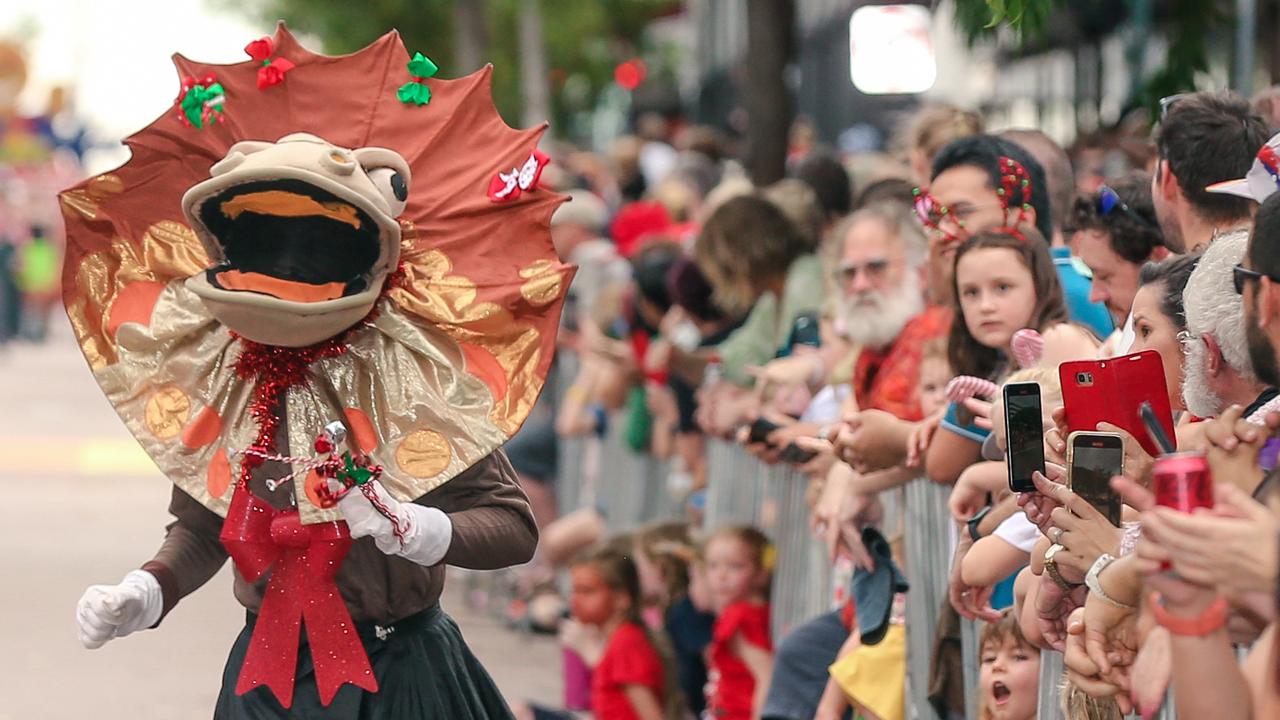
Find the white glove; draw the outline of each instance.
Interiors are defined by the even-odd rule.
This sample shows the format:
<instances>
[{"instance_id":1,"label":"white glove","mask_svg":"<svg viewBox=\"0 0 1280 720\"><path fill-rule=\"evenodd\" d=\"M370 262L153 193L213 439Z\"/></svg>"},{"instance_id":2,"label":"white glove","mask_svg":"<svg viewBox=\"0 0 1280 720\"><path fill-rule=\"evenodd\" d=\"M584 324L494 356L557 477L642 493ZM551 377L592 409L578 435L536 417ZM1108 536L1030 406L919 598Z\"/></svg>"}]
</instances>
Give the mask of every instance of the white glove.
<instances>
[{"instance_id":1,"label":"white glove","mask_svg":"<svg viewBox=\"0 0 1280 720\"><path fill-rule=\"evenodd\" d=\"M437 508L408 503L401 503L394 499L376 479L367 484L384 509L395 518L401 530L402 539L396 535L392 522L379 511L359 487L352 488L337 503L347 522L352 538L371 536L380 550L387 554L401 556L427 568L442 561L450 546L452 538L452 523L447 514Z\"/></svg>"},{"instance_id":2,"label":"white glove","mask_svg":"<svg viewBox=\"0 0 1280 720\"><path fill-rule=\"evenodd\" d=\"M134 570L127 574L118 586L95 585L88 588L78 602L76 614L80 640L86 649L98 649L112 638L125 636L133 632L153 626L160 618L163 608L162 590L155 576L145 570Z\"/></svg>"}]
</instances>

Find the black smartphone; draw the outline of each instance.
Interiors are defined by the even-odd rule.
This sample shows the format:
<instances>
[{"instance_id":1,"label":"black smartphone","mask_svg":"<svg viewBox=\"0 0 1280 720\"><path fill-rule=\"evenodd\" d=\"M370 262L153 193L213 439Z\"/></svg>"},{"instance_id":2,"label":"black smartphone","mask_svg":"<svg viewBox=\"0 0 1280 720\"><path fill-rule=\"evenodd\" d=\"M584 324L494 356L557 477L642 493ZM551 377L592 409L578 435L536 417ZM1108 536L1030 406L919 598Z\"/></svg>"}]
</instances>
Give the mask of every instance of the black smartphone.
<instances>
[{"instance_id":1,"label":"black smartphone","mask_svg":"<svg viewBox=\"0 0 1280 720\"><path fill-rule=\"evenodd\" d=\"M781 427L781 426L763 417L759 417L750 425L749 436L750 443L765 443L769 434Z\"/></svg>"},{"instance_id":2,"label":"black smartphone","mask_svg":"<svg viewBox=\"0 0 1280 720\"><path fill-rule=\"evenodd\" d=\"M803 345L816 348L821 346L819 317L816 313L804 313L795 318L786 343L784 352L780 354L786 356L792 354L797 346Z\"/></svg>"},{"instance_id":3,"label":"black smartphone","mask_svg":"<svg viewBox=\"0 0 1280 720\"><path fill-rule=\"evenodd\" d=\"M817 452L804 449L792 442L783 449L779 456L780 460L787 463L800 465L805 463L817 456Z\"/></svg>"},{"instance_id":4,"label":"black smartphone","mask_svg":"<svg viewBox=\"0 0 1280 720\"><path fill-rule=\"evenodd\" d=\"M1007 448L1006 459L1009 487L1014 492L1028 492L1036 490L1032 479L1033 472L1045 472L1044 447L1044 432L1039 384L1035 382L1007 383L1003 389L1005 431Z\"/></svg>"},{"instance_id":5,"label":"black smartphone","mask_svg":"<svg viewBox=\"0 0 1280 720\"><path fill-rule=\"evenodd\" d=\"M1121 523L1122 502L1118 494L1110 487L1110 478L1122 474L1124 454L1123 441L1120 435L1113 433L1078 431L1070 434L1068 440L1068 483L1074 492L1085 500L1118 528Z\"/></svg>"}]
</instances>

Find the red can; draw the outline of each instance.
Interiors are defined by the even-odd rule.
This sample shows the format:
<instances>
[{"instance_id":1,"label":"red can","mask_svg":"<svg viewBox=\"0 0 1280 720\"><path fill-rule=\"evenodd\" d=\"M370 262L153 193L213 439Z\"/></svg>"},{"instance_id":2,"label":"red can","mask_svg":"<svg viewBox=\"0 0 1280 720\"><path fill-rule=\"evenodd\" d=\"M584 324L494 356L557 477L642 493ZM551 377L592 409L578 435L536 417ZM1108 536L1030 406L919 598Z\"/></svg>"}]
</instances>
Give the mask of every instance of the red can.
<instances>
[{"instance_id":1,"label":"red can","mask_svg":"<svg viewBox=\"0 0 1280 720\"><path fill-rule=\"evenodd\" d=\"M1214 506L1212 475L1205 456L1197 452L1183 452L1159 456L1155 461L1153 469L1153 487L1157 504L1188 513L1199 507L1210 508Z\"/></svg>"}]
</instances>

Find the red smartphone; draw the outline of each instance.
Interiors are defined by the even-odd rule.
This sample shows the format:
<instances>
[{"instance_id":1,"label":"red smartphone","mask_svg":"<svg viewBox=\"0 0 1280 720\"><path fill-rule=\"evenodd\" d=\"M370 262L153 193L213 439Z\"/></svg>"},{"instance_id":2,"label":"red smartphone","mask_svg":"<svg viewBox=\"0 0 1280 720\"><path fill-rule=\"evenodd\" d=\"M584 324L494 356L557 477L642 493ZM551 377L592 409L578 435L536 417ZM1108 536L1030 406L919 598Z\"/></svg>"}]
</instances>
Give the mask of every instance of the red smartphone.
<instances>
[{"instance_id":1,"label":"red smartphone","mask_svg":"<svg viewBox=\"0 0 1280 720\"><path fill-rule=\"evenodd\" d=\"M1147 431L1140 415L1140 407L1143 402L1150 403L1158 421L1170 439L1174 437L1173 421L1160 353L1151 349L1137 353L1101 360L1064 362L1059 365L1059 373L1068 428L1069 432L1096 432L1098 423L1107 422L1123 429L1135 438L1149 455L1156 457L1162 453Z\"/></svg>"}]
</instances>

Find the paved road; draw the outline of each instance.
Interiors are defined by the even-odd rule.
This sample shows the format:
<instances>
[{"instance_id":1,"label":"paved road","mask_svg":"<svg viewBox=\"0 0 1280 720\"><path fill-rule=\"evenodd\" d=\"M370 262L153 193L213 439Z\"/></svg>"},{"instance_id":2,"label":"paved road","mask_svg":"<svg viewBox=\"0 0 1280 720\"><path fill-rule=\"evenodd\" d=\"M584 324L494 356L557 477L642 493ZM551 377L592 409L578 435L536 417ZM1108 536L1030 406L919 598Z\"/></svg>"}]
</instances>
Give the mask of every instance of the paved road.
<instances>
[{"instance_id":1,"label":"paved road","mask_svg":"<svg viewBox=\"0 0 1280 720\"><path fill-rule=\"evenodd\" d=\"M232 597L230 565L172 612L159 630L139 633L91 652L78 645L73 618L74 605L86 585L113 582L151 556L164 532L169 485L132 440L95 385L63 319L59 318L53 338L44 346L12 345L0 349L0 558L0 720L54 720L88 718L99 720L180 720L209 717L227 651L244 618ZM554 702L560 691L558 650L553 640L510 633L483 614L467 610L457 579L446 593L445 608L458 619L472 647L489 668L508 697Z\"/></svg>"}]
</instances>

